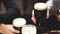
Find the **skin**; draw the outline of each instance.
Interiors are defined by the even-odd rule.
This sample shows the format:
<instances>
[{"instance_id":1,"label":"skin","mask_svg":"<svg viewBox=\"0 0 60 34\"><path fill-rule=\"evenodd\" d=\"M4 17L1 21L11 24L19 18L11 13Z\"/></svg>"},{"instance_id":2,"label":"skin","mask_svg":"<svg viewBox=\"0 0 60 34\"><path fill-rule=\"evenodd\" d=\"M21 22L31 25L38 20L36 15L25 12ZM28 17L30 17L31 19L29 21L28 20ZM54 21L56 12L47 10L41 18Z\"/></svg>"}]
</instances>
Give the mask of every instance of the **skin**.
<instances>
[{"instance_id":1,"label":"skin","mask_svg":"<svg viewBox=\"0 0 60 34\"><path fill-rule=\"evenodd\" d=\"M14 29L13 26L14 25L11 25L7 24L9 25L3 24L1 24L0 27L0 33L7 34L9 34L20 33L19 31ZM34 16L34 9L32 12L32 18L31 19L34 23L35 25L36 23L36 18Z\"/></svg>"},{"instance_id":2,"label":"skin","mask_svg":"<svg viewBox=\"0 0 60 34\"><path fill-rule=\"evenodd\" d=\"M58 15L57 18L58 21L60 21L60 15Z\"/></svg>"},{"instance_id":3,"label":"skin","mask_svg":"<svg viewBox=\"0 0 60 34\"><path fill-rule=\"evenodd\" d=\"M8 25L2 24L0 26L0 33L6 34L10 34L19 33L19 31L14 29L12 25Z\"/></svg>"},{"instance_id":4,"label":"skin","mask_svg":"<svg viewBox=\"0 0 60 34\"><path fill-rule=\"evenodd\" d=\"M19 10L20 10L17 5L15 0L7 0L5 1L5 0L1 0L0 3L2 2L5 8L5 7L7 12L3 14L0 14L0 21L3 20L3 22L2 23L5 23L5 21L4 18L8 18L8 19L6 19L6 23L7 23L7 20L9 21L11 21L9 20L11 16L12 17L11 19L16 18L16 16L19 17L20 16L20 13L19 13L20 12ZM3 33L3 34L14 34L14 33L19 33L19 31L14 29L13 26L12 27L9 27L8 25L5 25L5 24L0 24L0 33ZM14 18L12 14L14 14ZM0 6L0 9L1 9L1 6ZM17 16L18 14L19 16ZM12 23L10 22L10 23ZM1 10L0 11L1 11ZM9 23L9 22L8 22Z\"/></svg>"},{"instance_id":5,"label":"skin","mask_svg":"<svg viewBox=\"0 0 60 34\"><path fill-rule=\"evenodd\" d=\"M34 23L35 25L36 23L36 19L34 13L34 9L32 12L32 18L31 19Z\"/></svg>"},{"instance_id":6,"label":"skin","mask_svg":"<svg viewBox=\"0 0 60 34\"><path fill-rule=\"evenodd\" d=\"M0 26L0 32L4 34L10 34L19 33L19 31L14 29L12 25L8 25L2 24ZM36 18L34 17L35 15L34 14L34 10L32 11L32 15L31 19L34 23L35 25L36 23ZM60 15L58 15L57 18L60 22ZM48 33L44 33L42 34L46 34ZM48 14L47 16L49 16ZM8 32L7 33L7 31L8 31Z\"/></svg>"}]
</instances>

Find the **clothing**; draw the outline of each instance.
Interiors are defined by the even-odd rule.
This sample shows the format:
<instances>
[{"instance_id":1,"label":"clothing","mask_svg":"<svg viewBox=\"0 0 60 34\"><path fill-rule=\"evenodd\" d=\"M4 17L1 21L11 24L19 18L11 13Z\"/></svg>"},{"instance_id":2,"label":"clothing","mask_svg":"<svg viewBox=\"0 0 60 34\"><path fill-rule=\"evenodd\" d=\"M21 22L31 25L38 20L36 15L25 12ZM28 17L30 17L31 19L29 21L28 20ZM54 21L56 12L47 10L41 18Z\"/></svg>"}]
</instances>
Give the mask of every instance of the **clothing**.
<instances>
[{"instance_id":1,"label":"clothing","mask_svg":"<svg viewBox=\"0 0 60 34\"><path fill-rule=\"evenodd\" d=\"M34 1L32 0L22 0L23 5L22 3L23 8L24 12L23 10L24 13L22 17L26 19L27 20L27 24L34 24L32 20L31 21L32 13L32 12L34 5L33 6Z\"/></svg>"},{"instance_id":2,"label":"clothing","mask_svg":"<svg viewBox=\"0 0 60 34\"><path fill-rule=\"evenodd\" d=\"M60 1L60 0L49 0L47 3L50 5L48 6L50 10L50 15L49 19L48 19L43 31L44 32L50 31L53 30L60 30L60 23L57 19L57 16L55 15L59 15L60 3L59 5ZM50 1L50 2L49 3L49 1Z\"/></svg>"},{"instance_id":3,"label":"clothing","mask_svg":"<svg viewBox=\"0 0 60 34\"><path fill-rule=\"evenodd\" d=\"M44 28L43 32L47 32L53 30L60 30L60 23L57 19L56 15L51 15L47 21L47 22Z\"/></svg>"},{"instance_id":4,"label":"clothing","mask_svg":"<svg viewBox=\"0 0 60 34\"><path fill-rule=\"evenodd\" d=\"M0 23L11 24L13 20L13 19L17 18L21 16L20 14L20 10L16 3L16 0L0 0L0 4L3 3L6 9L6 13L2 14L0 14ZM0 5L0 7L1 7L1 6Z\"/></svg>"},{"instance_id":5,"label":"clothing","mask_svg":"<svg viewBox=\"0 0 60 34\"><path fill-rule=\"evenodd\" d=\"M60 1L60 0L48 0L46 3L48 7L50 10L50 15L54 14L58 15L59 14L60 4L59 5Z\"/></svg>"}]
</instances>

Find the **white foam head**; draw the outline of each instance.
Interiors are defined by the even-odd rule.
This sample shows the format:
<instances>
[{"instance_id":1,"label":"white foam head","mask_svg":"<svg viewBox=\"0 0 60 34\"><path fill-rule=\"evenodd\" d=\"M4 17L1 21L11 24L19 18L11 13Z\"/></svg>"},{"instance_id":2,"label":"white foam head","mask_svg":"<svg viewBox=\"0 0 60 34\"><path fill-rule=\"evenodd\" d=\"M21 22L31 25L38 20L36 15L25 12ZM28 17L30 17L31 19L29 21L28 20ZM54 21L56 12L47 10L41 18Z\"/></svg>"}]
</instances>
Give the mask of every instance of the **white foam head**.
<instances>
[{"instance_id":1,"label":"white foam head","mask_svg":"<svg viewBox=\"0 0 60 34\"><path fill-rule=\"evenodd\" d=\"M25 25L26 24L26 20L23 18L17 18L13 20L13 25L16 27L21 27Z\"/></svg>"},{"instance_id":2,"label":"white foam head","mask_svg":"<svg viewBox=\"0 0 60 34\"><path fill-rule=\"evenodd\" d=\"M28 25L30 24L23 26L22 29L22 34L36 34L37 30L36 32L36 27L33 25Z\"/></svg>"},{"instance_id":3,"label":"white foam head","mask_svg":"<svg viewBox=\"0 0 60 34\"><path fill-rule=\"evenodd\" d=\"M47 9L47 7L46 3L35 3L34 8L34 9L39 10L43 10Z\"/></svg>"}]
</instances>

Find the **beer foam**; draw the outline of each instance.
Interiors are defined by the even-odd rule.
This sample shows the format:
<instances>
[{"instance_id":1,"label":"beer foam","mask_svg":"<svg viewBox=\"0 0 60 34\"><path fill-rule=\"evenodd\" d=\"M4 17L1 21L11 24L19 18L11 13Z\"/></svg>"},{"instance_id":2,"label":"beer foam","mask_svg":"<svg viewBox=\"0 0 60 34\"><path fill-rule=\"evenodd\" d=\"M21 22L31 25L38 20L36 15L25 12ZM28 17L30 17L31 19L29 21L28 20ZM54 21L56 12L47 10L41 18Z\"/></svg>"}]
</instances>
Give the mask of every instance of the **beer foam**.
<instances>
[{"instance_id":1,"label":"beer foam","mask_svg":"<svg viewBox=\"0 0 60 34\"><path fill-rule=\"evenodd\" d=\"M21 27L25 25L26 24L26 20L23 18L17 18L13 20L13 25L16 27Z\"/></svg>"},{"instance_id":2,"label":"beer foam","mask_svg":"<svg viewBox=\"0 0 60 34\"><path fill-rule=\"evenodd\" d=\"M35 3L34 8L34 9L39 10L43 10L47 9L47 7L46 3Z\"/></svg>"}]
</instances>

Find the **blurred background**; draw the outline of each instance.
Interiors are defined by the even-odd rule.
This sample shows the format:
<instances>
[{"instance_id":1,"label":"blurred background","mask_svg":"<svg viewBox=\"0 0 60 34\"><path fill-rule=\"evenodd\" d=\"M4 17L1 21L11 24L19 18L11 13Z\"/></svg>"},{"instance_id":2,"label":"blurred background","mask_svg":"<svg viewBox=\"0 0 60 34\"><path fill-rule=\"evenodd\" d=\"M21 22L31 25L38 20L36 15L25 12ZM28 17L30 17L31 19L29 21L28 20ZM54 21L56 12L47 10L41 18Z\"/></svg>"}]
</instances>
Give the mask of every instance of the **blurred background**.
<instances>
[{"instance_id":1,"label":"blurred background","mask_svg":"<svg viewBox=\"0 0 60 34\"><path fill-rule=\"evenodd\" d=\"M26 12L27 13L31 13L31 10L33 10L32 6L33 7L32 5L32 2L33 1L33 3L36 2L43 1L41 2L46 2L47 0L21 0L17 0L17 5L20 7L21 15L24 15L22 14ZM3 4L1 2L1 9L0 14L7 12L6 11L6 10Z\"/></svg>"}]
</instances>

